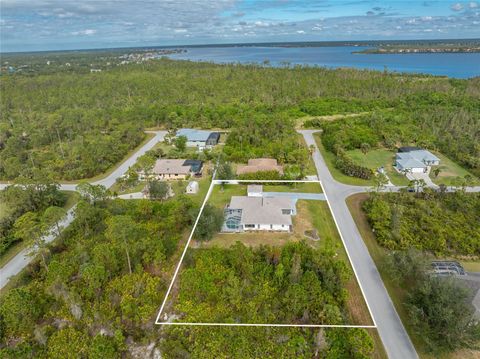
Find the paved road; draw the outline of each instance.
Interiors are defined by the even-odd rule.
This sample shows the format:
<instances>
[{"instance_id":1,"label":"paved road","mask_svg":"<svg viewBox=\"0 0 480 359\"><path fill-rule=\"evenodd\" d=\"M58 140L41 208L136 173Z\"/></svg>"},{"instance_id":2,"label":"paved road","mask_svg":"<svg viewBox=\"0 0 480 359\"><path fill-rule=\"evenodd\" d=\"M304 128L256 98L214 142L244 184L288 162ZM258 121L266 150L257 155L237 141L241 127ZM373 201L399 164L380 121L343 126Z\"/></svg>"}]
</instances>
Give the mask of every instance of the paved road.
<instances>
[{"instance_id":1,"label":"paved road","mask_svg":"<svg viewBox=\"0 0 480 359\"><path fill-rule=\"evenodd\" d=\"M115 183L116 179L120 177L127 172L128 168L135 164L138 158L143 155L148 151L152 149L157 143L163 141L164 137L167 133L167 131L146 131L146 133L151 133L156 135L145 144L137 151L120 165L110 174L106 177L102 179L97 181L91 182L93 184L99 184L109 188ZM60 184L60 189L67 191L75 191L76 189L77 183L72 183L70 184ZM0 190L4 189L11 184L7 183L0 183Z\"/></svg>"},{"instance_id":2,"label":"paved road","mask_svg":"<svg viewBox=\"0 0 480 359\"><path fill-rule=\"evenodd\" d=\"M8 262L0 269L0 289L4 287L8 282L11 277L16 275L28 265L32 261L34 257L32 254L35 254L36 248L32 246L24 249L20 252ZM61 230L69 226L74 218L74 212L75 206L69 210L64 218L59 224ZM48 243L52 242L57 236L53 234L51 234L44 237L45 242Z\"/></svg>"},{"instance_id":3,"label":"paved road","mask_svg":"<svg viewBox=\"0 0 480 359\"><path fill-rule=\"evenodd\" d=\"M116 179L124 174L137 160L141 156L154 147L156 143L162 141L167 131L151 131L156 135L125 161L109 175L103 179L98 181L92 182L94 184L101 184L108 188L114 184ZM15 256L0 269L0 289L4 287L8 282L11 276L18 274L22 270L33 260L33 256L29 254L36 252L34 247L30 247L25 249ZM67 216L62 220L61 225L64 228L71 224L74 218L74 207L67 212ZM60 186L62 190L76 190L76 184L63 184ZM44 236L45 241L48 243L54 240L57 237L53 235ZM6 187L9 184L0 184L0 190Z\"/></svg>"},{"instance_id":4,"label":"paved road","mask_svg":"<svg viewBox=\"0 0 480 359\"><path fill-rule=\"evenodd\" d=\"M372 190L367 187L351 186L340 183L334 180L316 145L313 135L315 131L303 129L300 133L304 136L307 146L314 145L316 149L313 155L313 159L333 213L363 292L370 308L389 359L401 359L418 358L416 351L400 319L388 294L378 271L358 230L346 204L346 198L353 194ZM396 191L399 187L390 187L389 190Z\"/></svg>"}]
</instances>

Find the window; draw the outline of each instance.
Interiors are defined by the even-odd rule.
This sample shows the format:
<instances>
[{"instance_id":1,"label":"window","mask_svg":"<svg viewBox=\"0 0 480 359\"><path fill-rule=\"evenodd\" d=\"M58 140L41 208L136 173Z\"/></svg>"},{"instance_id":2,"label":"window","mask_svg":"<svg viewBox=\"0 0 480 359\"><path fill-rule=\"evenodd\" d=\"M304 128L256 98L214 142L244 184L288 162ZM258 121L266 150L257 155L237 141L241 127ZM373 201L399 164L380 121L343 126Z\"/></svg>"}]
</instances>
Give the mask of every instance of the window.
<instances>
[{"instance_id":1,"label":"window","mask_svg":"<svg viewBox=\"0 0 480 359\"><path fill-rule=\"evenodd\" d=\"M292 210L291 212L291 209L282 209L282 213L283 215L287 215L291 214Z\"/></svg>"},{"instance_id":2,"label":"window","mask_svg":"<svg viewBox=\"0 0 480 359\"><path fill-rule=\"evenodd\" d=\"M254 228L257 226L254 224L245 224L244 227L247 228Z\"/></svg>"}]
</instances>

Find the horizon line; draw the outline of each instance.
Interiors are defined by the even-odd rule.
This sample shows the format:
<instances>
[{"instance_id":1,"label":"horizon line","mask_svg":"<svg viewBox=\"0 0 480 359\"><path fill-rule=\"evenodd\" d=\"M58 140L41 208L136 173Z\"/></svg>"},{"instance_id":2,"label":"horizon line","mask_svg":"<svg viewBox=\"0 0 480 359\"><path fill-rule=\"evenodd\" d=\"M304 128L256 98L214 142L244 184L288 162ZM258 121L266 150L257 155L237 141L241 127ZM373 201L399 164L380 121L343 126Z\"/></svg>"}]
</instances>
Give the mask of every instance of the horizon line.
<instances>
[{"instance_id":1,"label":"horizon line","mask_svg":"<svg viewBox=\"0 0 480 359\"><path fill-rule=\"evenodd\" d=\"M480 38L458 38L420 39L388 39L376 40L372 39L368 40L330 40L308 41L282 41L260 42L238 42L216 43L191 44L163 45L152 45L109 47L98 47L71 49L57 49L26 51L0 51L2 55L6 54L10 55L21 54L60 53L75 52L90 52L106 50L113 51L117 50L142 49L161 49L184 48L209 47L224 47L247 46L271 45L290 44L344 44L353 43L357 44L368 43L377 43L375 44L388 43L429 42L456 41L480 41Z\"/></svg>"}]
</instances>

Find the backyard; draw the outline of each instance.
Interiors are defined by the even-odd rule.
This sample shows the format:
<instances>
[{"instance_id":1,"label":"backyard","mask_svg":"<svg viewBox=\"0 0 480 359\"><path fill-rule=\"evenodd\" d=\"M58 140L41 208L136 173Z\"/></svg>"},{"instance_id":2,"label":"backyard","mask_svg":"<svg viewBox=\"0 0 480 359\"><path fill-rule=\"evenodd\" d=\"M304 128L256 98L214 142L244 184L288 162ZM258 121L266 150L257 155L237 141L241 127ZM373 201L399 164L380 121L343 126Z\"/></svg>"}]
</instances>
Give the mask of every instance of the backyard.
<instances>
[{"instance_id":1,"label":"backyard","mask_svg":"<svg viewBox=\"0 0 480 359\"><path fill-rule=\"evenodd\" d=\"M346 288L349 293L347 304L351 322L362 324L373 324L370 315L356 278L353 273L349 260L331 213L327 202L319 200L298 200L296 205L297 213L293 218L293 229L291 233L257 231L253 232L233 233L217 233L209 242L195 242L192 247L199 248L211 248L215 247L228 248L234 246L236 242L240 242L249 247L258 247L264 245L276 247L282 247L288 243L305 240L308 245L314 248L334 251L336 257L346 263L352 274ZM222 209L230 200L231 196L246 195L246 185L225 185L223 190L220 185L215 185L208 202ZM291 187L283 185L265 186L264 190L279 192L286 192ZM308 187L301 188L303 192L307 192L307 188L315 190L314 183L307 183ZM380 340L376 334L374 337L377 345L381 345ZM310 238L314 232L317 239Z\"/></svg>"}]
</instances>

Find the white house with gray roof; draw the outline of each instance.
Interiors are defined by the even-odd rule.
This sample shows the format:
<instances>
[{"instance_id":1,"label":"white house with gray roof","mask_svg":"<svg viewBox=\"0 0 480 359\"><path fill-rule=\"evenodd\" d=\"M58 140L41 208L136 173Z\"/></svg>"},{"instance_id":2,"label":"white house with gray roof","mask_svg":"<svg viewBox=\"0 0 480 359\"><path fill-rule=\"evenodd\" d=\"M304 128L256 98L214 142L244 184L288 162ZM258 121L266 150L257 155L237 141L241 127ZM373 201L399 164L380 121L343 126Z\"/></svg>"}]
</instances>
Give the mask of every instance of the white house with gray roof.
<instances>
[{"instance_id":1,"label":"white house with gray roof","mask_svg":"<svg viewBox=\"0 0 480 359\"><path fill-rule=\"evenodd\" d=\"M227 232L260 231L275 231L290 232L292 229L292 216L296 214L295 201L288 197L271 197L249 196L232 196L230 203L225 209L225 220L222 231Z\"/></svg>"},{"instance_id":2,"label":"white house with gray roof","mask_svg":"<svg viewBox=\"0 0 480 359\"><path fill-rule=\"evenodd\" d=\"M430 166L435 165L439 165L440 159L428 151L420 148L414 147L403 147L399 149L396 155L395 163L395 167L399 172L406 173L425 173L429 171Z\"/></svg>"},{"instance_id":3,"label":"white house with gray roof","mask_svg":"<svg viewBox=\"0 0 480 359\"><path fill-rule=\"evenodd\" d=\"M177 131L176 136L177 138L183 136L187 138L187 147L196 147L200 150L207 148L211 148L217 144L220 138L220 133L206 130L191 129L185 128Z\"/></svg>"}]
</instances>

